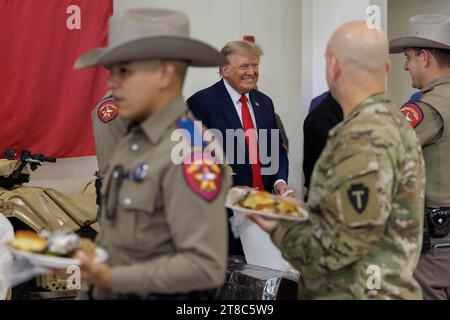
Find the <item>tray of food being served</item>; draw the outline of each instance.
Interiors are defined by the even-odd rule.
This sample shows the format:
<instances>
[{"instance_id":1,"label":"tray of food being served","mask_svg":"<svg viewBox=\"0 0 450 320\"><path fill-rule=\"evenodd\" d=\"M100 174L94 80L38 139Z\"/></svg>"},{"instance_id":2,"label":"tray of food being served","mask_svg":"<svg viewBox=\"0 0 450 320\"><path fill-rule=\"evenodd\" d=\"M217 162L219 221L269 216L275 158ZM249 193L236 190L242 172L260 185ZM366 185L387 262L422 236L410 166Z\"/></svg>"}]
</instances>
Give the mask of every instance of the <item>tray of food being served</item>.
<instances>
[{"instance_id":1,"label":"tray of food being served","mask_svg":"<svg viewBox=\"0 0 450 320\"><path fill-rule=\"evenodd\" d=\"M237 213L245 215L254 214L270 218L300 222L308 220L308 212L303 208L301 206L300 202L293 199L274 195L268 192L254 190L254 189L238 187L233 187L228 192L225 206L233 210Z\"/></svg>"},{"instance_id":2,"label":"tray of food being served","mask_svg":"<svg viewBox=\"0 0 450 320\"><path fill-rule=\"evenodd\" d=\"M82 250L90 258L97 262L103 262L107 260L108 256L107 252L103 249L97 246L89 239L85 238L81 238L75 233L66 233L62 231L57 231L53 233L46 232L39 234L33 231L24 230L20 230L15 233L15 239L5 245L15 257L26 259L34 265L43 267L56 269L61 268L65 268L72 265L80 265L81 261L73 257L78 250Z\"/></svg>"}]
</instances>

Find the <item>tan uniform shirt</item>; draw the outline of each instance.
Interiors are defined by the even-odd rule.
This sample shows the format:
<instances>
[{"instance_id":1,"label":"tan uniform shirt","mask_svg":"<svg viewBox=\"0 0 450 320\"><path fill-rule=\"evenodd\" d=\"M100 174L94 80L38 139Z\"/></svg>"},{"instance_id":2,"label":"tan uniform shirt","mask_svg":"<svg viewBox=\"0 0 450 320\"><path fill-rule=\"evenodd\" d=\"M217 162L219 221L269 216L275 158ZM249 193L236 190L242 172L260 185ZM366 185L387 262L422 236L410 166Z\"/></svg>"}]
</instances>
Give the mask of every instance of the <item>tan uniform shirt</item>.
<instances>
[{"instance_id":1,"label":"tan uniform shirt","mask_svg":"<svg viewBox=\"0 0 450 320\"><path fill-rule=\"evenodd\" d=\"M426 169L425 207L450 207L450 85L450 74L436 79L422 89L421 95L418 101L406 104L400 109L413 126L422 146ZM421 257L419 264L415 272L415 277L422 287L424 299L450 299L450 278L449 274L450 254L449 248L440 248L426 251ZM432 245L448 245L450 241L450 233L443 237L430 239Z\"/></svg>"},{"instance_id":2,"label":"tan uniform shirt","mask_svg":"<svg viewBox=\"0 0 450 320\"><path fill-rule=\"evenodd\" d=\"M106 171L107 165L113 154L115 147L123 136L125 136L129 122L119 116L117 106L110 92L109 91L91 113L96 147L96 151L100 176L104 175Z\"/></svg>"},{"instance_id":3,"label":"tan uniform shirt","mask_svg":"<svg viewBox=\"0 0 450 320\"><path fill-rule=\"evenodd\" d=\"M205 171L196 171L196 167L182 164L176 164L172 161L171 154L178 141L171 141L171 134L176 128L176 121L182 117L193 118L181 98L175 100L161 111L131 129L130 133L120 141L111 160L102 189L102 229L98 241L99 245L107 249L109 256L108 264L112 269L112 290L98 288L94 289L94 298L116 298L118 294L136 294L144 298L153 293L160 294L182 293L219 287L224 282L227 260L227 235L226 212L224 205L226 192L230 185L230 178L224 174L224 167L214 164L206 165ZM203 188L215 196L206 200L199 190Z\"/></svg>"},{"instance_id":4,"label":"tan uniform shirt","mask_svg":"<svg viewBox=\"0 0 450 320\"><path fill-rule=\"evenodd\" d=\"M426 169L426 182L425 205L428 207L450 207L450 131L448 128L450 125L450 75L436 79L433 81L422 90L422 94L420 98L416 103L420 108L423 113L423 119L414 129L419 138L424 154Z\"/></svg>"}]
</instances>

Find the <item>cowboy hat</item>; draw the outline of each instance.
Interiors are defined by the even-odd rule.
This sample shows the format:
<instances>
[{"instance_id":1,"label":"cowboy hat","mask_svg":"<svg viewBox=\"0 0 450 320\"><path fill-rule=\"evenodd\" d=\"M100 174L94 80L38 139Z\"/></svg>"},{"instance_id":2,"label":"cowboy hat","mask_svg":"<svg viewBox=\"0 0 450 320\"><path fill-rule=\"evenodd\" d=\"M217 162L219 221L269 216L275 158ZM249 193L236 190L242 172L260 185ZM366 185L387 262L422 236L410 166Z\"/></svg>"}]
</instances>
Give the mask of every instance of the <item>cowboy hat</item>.
<instances>
[{"instance_id":1,"label":"cowboy hat","mask_svg":"<svg viewBox=\"0 0 450 320\"><path fill-rule=\"evenodd\" d=\"M394 39L389 43L390 49L390 53L399 53L403 52L405 48L433 48L446 49L450 50L450 17L444 15L434 14L425 14L423 15L414 16L409 19L409 35Z\"/></svg>"},{"instance_id":2,"label":"cowboy hat","mask_svg":"<svg viewBox=\"0 0 450 320\"><path fill-rule=\"evenodd\" d=\"M108 46L93 49L80 56L75 63L75 69L85 68L102 65L109 66L118 63L130 61L159 59L178 60L186 61L193 66L220 66L227 63L226 59L219 51L207 44L189 37L189 24L188 17L182 12L164 9L146 8L136 8L120 12L110 17L109 24Z\"/></svg>"}]
</instances>

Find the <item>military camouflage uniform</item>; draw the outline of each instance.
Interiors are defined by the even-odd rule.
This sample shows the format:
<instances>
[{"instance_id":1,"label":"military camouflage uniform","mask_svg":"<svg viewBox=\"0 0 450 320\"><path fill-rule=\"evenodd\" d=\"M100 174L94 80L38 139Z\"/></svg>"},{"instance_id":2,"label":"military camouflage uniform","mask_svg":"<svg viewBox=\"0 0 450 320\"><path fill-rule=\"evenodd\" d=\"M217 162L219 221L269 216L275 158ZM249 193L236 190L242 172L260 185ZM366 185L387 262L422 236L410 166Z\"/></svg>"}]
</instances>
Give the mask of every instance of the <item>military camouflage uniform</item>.
<instances>
[{"instance_id":1,"label":"military camouflage uniform","mask_svg":"<svg viewBox=\"0 0 450 320\"><path fill-rule=\"evenodd\" d=\"M273 240L282 251L285 258L301 272L305 286L299 289L299 298L314 299L421 299L421 288L412 276L420 255L422 238L424 191L424 166L422 153L415 134L386 93L369 96L341 123L330 131L327 144L315 167L312 177L310 200L307 208L311 216L307 223L295 225L288 223L281 223L271 235ZM381 274L380 282L375 278L379 270Z\"/></svg>"},{"instance_id":2,"label":"military camouflage uniform","mask_svg":"<svg viewBox=\"0 0 450 320\"><path fill-rule=\"evenodd\" d=\"M449 218L450 202L450 130L444 130L450 126L450 75L437 78L422 89L418 101L407 103L402 107L402 111L413 126L423 150L426 169L426 180L425 203L428 212L428 231L425 237L429 240L425 244L424 253L419 262L415 275L422 287L425 299L445 299L450 300L450 235L448 231L450 222ZM433 224L442 230L439 236L433 232ZM429 250L432 245L433 249Z\"/></svg>"},{"instance_id":3,"label":"military camouflage uniform","mask_svg":"<svg viewBox=\"0 0 450 320\"><path fill-rule=\"evenodd\" d=\"M288 152L289 144L289 140L285 129L280 116L276 113L275 114L276 122L279 129L283 146L285 146L287 152Z\"/></svg>"}]
</instances>

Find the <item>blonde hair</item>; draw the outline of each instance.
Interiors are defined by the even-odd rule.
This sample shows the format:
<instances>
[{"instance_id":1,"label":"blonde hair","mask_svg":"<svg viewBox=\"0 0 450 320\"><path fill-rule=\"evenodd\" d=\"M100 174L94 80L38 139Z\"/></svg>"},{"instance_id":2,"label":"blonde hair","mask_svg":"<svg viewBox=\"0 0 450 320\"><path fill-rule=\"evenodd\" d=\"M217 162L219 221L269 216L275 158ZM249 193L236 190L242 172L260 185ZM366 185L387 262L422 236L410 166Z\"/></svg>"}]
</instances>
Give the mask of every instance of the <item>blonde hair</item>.
<instances>
[{"instance_id":1,"label":"blonde hair","mask_svg":"<svg viewBox=\"0 0 450 320\"><path fill-rule=\"evenodd\" d=\"M258 59L263 55L263 51L260 46L254 43L247 41L232 41L228 43L221 49L221 53L227 58L231 55L244 52L246 53L250 52L254 54Z\"/></svg>"}]
</instances>

